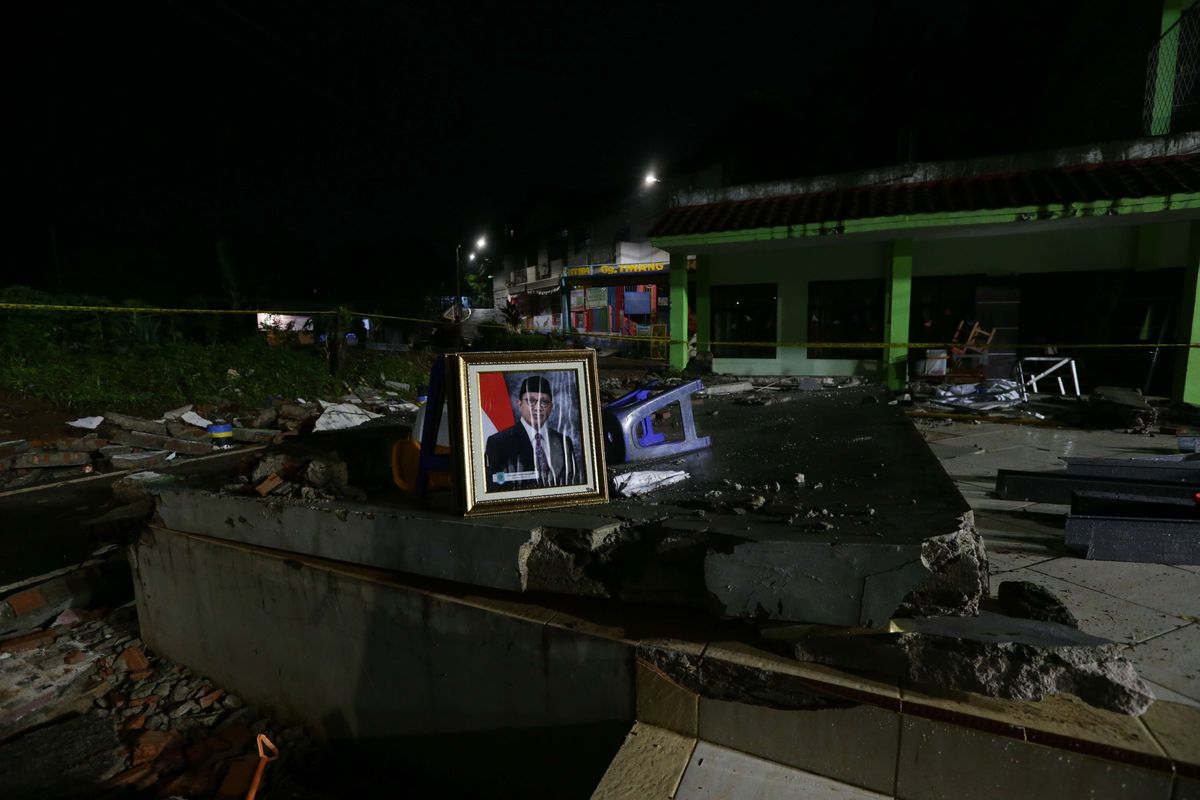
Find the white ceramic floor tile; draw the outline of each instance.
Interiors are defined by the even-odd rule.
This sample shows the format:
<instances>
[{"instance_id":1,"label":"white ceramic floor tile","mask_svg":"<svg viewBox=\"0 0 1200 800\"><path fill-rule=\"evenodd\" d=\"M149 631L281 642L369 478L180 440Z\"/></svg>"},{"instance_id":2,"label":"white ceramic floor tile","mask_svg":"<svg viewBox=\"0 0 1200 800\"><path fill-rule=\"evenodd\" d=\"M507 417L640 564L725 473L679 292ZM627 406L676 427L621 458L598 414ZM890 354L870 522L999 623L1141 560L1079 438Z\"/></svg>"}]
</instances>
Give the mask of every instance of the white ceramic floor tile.
<instances>
[{"instance_id":1,"label":"white ceramic floor tile","mask_svg":"<svg viewBox=\"0 0 1200 800\"><path fill-rule=\"evenodd\" d=\"M1129 648L1125 652L1144 677L1195 701L1200 701L1200 625L1192 624Z\"/></svg>"},{"instance_id":2,"label":"white ceramic floor tile","mask_svg":"<svg viewBox=\"0 0 1200 800\"><path fill-rule=\"evenodd\" d=\"M1158 700L1172 702L1190 706L1200 709L1200 700L1191 698L1174 691L1151 680L1147 679L1143 676L1143 680L1149 685Z\"/></svg>"},{"instance_id":3,"label":"white ceramic floor tile","mask_svg":"<svg viewBox=\"0 0 1200 800\"><path fill-rule=\"evenodd\" d=\"M1004 576L1000 580L1007 580L1005 573L1039 564L1053 558L1053 556L1042 553L1013 551L1005 549L994 549L988 545L987 550L989 565L989 572L991 576Z\"/></svg>"},{"instance_id":4,"label":"white ceramic floor tile","mask_svg":"<svg viewBox=\"0 0 1200 800\"><path fill-rule=\"evenodd\" d=\"M1173 615L1189 615L1194 618L1200 618L1200 574L1166 565L1092 560L1081 558L1063 558L1033 567L1037 571Z\"/></svg>"},{"instance_id":5,"label":"white ceramic floor tile","mask_svg":"<svg viewBox=\"0 0 1200 800\"><path fill-rule=\"evenodd\" d=\"M1123 644L1136 644L1177 629L1181 624L1178 618L1116 597L1064 581L1031 568L1019 568L1003 573L990 582L991 594L995 596L1001 581L1010 580L1029 581L1042 586L1054 593L1068 607L1078 620L1080 629L1085 632Z\"/></svg>"},{"instance_id":6,"label":"white ceramic floor tile","mask_svg":"<svg viewBox=\"0 0 1200 800\"><path fill-rule=\"evenodd\" d=\"M1031 505L1030 501L1009 500L992 497L991 490L982 488L960 481L957 485L961 494L971 507L978 510L1014 510L1024 508Z\"/></svg>"},{"instance_id":7,"label":"white ceramic floor tile","mask_svg":"<svg viewBox=\"0 0 1200 800\"><path fill-rule=\"evenodd\" d=\"M816 800L880 800L886 796L854 786L761 759L700 740L696 746L675 795L675 800L786 800L801 798Z\"/></svg>"}]
</instances>

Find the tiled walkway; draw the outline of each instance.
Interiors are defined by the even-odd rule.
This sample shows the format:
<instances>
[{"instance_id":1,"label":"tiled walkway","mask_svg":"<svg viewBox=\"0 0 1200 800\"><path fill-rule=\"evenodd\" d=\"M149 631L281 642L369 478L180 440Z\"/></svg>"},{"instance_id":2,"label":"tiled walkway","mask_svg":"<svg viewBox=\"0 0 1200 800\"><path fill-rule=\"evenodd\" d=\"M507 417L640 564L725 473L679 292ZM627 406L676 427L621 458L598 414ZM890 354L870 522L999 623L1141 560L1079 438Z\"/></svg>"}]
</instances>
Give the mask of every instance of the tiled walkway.
<instances>
[{"instance_id":1,"label":"tiled walkway","mask_svg":"<svg viewBox=\"0 0 1200 800\"><path fill-rule=\"evenodd\" d=\"M1003 580L1030 580L1052 590L1068 605L1086 631L1121 643L1159 698L1200 707L1200 566L1179 566L1086 560L1066 553L1063 547L1063 520L1069 506L1001 500L992 496L998 469L1051 470L1064 468L1060 455L1121 457L1138 454L1178 452L1173 436L1147 436L1108 431L1086 431L992 423L933 423L915 420L930 445L975 512L977 527L985 539L990 562L992 594Z\"/></svg>"}]
</instances>

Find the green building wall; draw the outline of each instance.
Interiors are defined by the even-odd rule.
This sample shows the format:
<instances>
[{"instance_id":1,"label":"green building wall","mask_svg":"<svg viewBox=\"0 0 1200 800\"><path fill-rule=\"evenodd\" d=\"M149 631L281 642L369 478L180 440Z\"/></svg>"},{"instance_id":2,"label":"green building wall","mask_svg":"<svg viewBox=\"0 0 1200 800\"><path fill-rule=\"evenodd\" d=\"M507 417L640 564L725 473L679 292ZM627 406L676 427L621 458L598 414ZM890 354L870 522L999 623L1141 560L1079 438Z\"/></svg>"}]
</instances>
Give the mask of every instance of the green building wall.
<instances>
[{"instance_id":1,"label":"green building wall","mask_svg":"<svg viewBox=\"0 0 1200 800\"><path fill-rule=\"evenodd\" d=\"M807 349L788 345L808 340L809 282L876 278L888 280L893 265L893 241L882 237L863 242L839 237L835 241L789 240L686 248L704 258L710 292L715 296L723 286L768 282L778 284L777 316L780 346L774 358L714 358L713 372L742 375L800 375L823 376L857 375L885 381L884 363L878 359L809 359ZM1142 226L1108 224L1042 231L920 239L912 241L912 277L967 275L1011 276L1024 273L1143 269L1183 267L1189 262L1189 223L1185 221Z\"/></svg>"}]
</instances>

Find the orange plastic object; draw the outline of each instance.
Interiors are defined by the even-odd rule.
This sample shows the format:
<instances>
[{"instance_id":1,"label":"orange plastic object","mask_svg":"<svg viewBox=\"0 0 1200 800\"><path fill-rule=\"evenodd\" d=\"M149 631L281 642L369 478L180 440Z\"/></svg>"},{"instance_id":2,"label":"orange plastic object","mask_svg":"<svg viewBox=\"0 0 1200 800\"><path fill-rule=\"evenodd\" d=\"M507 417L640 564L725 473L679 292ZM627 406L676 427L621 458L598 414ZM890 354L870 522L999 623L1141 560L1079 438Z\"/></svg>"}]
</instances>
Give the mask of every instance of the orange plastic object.
<instances>
[{"instance_id":1,"label":"orange plastic object","mask_svg":"<svg viewBox=\"0 0 1200 800\"><path fill-rule=\"evenodd\" d=\"M420 444L409 439L402 439L394 444L392 450L392 471L394 483L404 491L415 493L416 489L415 485L419 458L421 449ZM429 474L429 489L447 489L451 487L451 477L449 472L441 471L434 471ZM438 446L435 452L440 455L449 454L450 448Z\"/></svg>"},{"instance_id":2,"label":"orange plastic object","mask_svg":"<svg viewBox=\"0 0 1200 800\"><path fill-rule=\"evenodd\" d=\"M257 737L257 742L259 761L245 800L255 800L266 765L279 757L279 750L266 735L260 733ZM270 750L272 755L267 755L266 750Z\"/></svg>"}]
</instances>

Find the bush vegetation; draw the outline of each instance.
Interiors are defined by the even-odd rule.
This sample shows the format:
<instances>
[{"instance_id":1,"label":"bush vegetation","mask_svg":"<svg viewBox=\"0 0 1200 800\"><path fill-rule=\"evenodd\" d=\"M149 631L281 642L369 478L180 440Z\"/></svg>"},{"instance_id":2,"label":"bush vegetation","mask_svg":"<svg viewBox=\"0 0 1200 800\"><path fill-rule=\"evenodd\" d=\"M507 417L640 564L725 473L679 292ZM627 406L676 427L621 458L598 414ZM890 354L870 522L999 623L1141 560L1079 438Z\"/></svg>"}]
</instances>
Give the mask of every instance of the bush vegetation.
<instances>
[{"instance_id":1,"label":"bush vegetation","mask_svg":"<svg viewBox=\"0 0 1200 800\"><path fill-rule=\"evenodd\" d=\"M348 348L342 352L338 376L331 375L325 347L297 344L296 337L284 335L280 344L270 345L264 332L255 329L251 315L170 315L100 312L0 310L0 390L46 400L66 410L94 413L110 410L152 415L187 403L242 410L266 405L276 398L334 399L359 384L380 388L385 380L410 383L413 396L417 385L427 381L431 357L423 354L387 354ZM0 288L0 303L142 307L136 299L115 303L106 299L79 295L53 296L22 287Z\"/></svg>"}]
</instances>

